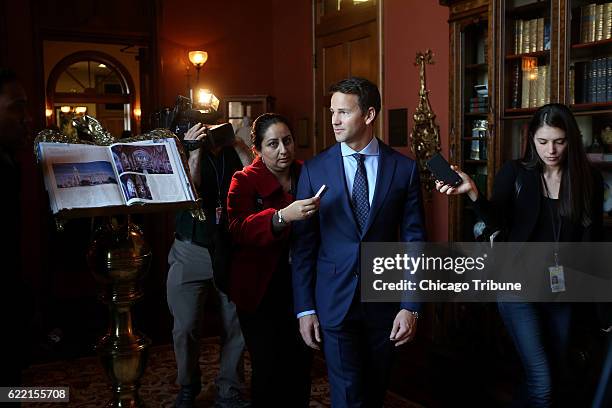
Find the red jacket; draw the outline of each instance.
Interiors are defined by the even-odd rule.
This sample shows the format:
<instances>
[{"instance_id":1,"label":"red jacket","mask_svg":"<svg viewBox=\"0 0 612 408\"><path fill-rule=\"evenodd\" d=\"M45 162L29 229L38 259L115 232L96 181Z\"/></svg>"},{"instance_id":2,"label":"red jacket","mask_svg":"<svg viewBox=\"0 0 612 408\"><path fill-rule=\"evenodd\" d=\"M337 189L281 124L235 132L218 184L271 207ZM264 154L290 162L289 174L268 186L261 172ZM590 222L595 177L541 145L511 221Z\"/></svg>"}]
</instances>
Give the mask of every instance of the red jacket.
<instances>
[{"instance_id":1,"label":"red jacket","mask_svg":"<svg viewBox=\"0 0 612 408\"><path fill-rule=\"evenodd\" d=\"M272 231L272 218L277 210L285 207L294 201L294 196L283 191L282 187L276 178L267 168L259 156L252 164L235 173L232 179L228 194L227 209L229 221L229 228L233 241L233 247L229 270L229 296L239 309L246 311L255 311L263 297L274 271L278 268L280 262L287 262L280 257L288 253L290 228L286 228L276 236ZM292 170L292 176L297 183L301 162L295 161Z\"/></svg>"}]
</instances>

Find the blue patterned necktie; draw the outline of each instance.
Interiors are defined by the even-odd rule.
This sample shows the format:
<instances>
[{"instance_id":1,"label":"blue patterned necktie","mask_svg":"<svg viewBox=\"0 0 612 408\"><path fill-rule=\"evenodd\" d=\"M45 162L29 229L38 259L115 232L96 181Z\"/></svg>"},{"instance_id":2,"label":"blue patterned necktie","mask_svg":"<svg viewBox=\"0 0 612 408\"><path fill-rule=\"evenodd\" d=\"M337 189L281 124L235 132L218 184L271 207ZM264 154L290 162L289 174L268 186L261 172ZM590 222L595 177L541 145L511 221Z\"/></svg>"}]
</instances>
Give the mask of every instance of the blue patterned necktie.
<instances>
[{"instance_id":1,"label":"blue patterned necktie","mask_svg":"<svg viewBox=\"0 0 612 408\"><path fill-rule=\"evenodd\" d=\"M355 216L361 232L363 232L367 221L370 208L369 199L368 181L364 162L365 156L361 154L357 153L351 156L357 161L357 168L354 179L352 193L352 200Z\"/></svg>"}]
</instances>

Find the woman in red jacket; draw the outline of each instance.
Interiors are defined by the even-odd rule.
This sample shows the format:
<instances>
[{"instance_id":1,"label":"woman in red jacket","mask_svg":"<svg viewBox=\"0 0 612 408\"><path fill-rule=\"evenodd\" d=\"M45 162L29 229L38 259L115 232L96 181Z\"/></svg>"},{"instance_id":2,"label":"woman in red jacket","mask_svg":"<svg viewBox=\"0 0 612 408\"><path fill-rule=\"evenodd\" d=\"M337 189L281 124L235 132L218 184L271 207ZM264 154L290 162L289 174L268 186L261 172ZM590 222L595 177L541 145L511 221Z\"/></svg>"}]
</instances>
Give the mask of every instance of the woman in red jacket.
<instances>
[{"instance_id":1,"label":"woman in red jacket","mask_svg":"<svg viewBox=\"0 0 612 408\"><path fill-rule=\"evenodd\" d=\"M229 297L236 304L241 326L252 360L252 402L255 407L285 406L306 408L309 404L311 354L300 338L297 319L293 311L289 245L290 228L291 222L308 218L318 212L319 198L294 201L295 187L298 180L301 163L294 160L294 141L287 121L281 116L269 112L258 117L253 124L251 137L257 156L251 165L234 174L228 194L228 206L229 228L234 244L230 267Z\"/></svg>"}]
</instances>

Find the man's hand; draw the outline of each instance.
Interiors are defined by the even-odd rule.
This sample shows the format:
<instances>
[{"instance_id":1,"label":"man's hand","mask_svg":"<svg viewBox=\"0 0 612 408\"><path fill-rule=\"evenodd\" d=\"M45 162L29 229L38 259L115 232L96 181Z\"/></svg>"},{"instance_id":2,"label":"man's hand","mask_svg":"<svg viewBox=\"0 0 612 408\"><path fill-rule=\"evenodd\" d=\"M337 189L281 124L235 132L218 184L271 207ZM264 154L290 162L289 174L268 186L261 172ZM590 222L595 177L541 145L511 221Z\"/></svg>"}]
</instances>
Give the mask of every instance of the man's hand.
<instances>
[{"instance_id":1,"label":"man's hand","mask_svg":"<svg viewBox=\"0 0 612 408\"><path fill-rule=\"evenodd\" d=\"M413 339L416 333L417 320L414 314L404 308L398 312L395 318L390 336L390 340L396 343L396 347L404 344Z\"/></svg>"},{"instance_id":2,"label":"man's hand","mask_svg":"<svg viewBox=\"0 0 612 408\"><path fill-rule=\"evenodd\" d=\"M184 135L184 140L191 141L198 141L205 137L206 127L200 123L197 123L186 131ZM200 149L196 149L190 152L190 156L197 156Z\"/></svg>"},{"instance_id":3,"label":"man's hand","mask_svg":"<svg viewBox=\"0 0 612 408\"><path fill-rule=\"evenodd\" d=\"M310 347L317 350L320 350L321 337L320 334L320 327L318 319L316 314L312 314L310 315L306 315L299 318L300 333L302 337L304 342Z\"/></svg>"},{"instance_id":4,"label":"man's hand","mask_svg":"<svg viewBox=\"0 0 612 408\"><path fill-rule=\"evenodd\" d=\"M200 149L199 148L189 152L188 163L191 178L196 188L199 188L201 183L200 168ZM184 136L184 140L201 140L205 135L206 127L201 124L202 123L198 123L188 129Z\"/></svg>"}]
</instances>

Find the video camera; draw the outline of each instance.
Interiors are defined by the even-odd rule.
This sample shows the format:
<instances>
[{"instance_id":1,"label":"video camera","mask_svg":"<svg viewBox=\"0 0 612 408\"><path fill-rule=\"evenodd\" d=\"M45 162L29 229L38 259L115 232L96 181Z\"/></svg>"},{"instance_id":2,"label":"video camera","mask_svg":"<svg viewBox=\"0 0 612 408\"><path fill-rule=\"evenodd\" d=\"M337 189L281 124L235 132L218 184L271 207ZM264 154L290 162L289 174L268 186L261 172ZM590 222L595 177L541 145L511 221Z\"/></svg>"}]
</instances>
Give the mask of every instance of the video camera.
<instances>
[{"instance_id":1,"label":"video camera","mask_svg":"<svg viewBox=\"0 0 612 408\"><path fill-rule=\"evenodd\" d=\"M218 124L214 124L221 118L221 114L215 111L209 112L205 112L192 108L192 102L189 98L179 95L173 109L165 108L153 114L151 121L154 128L165 128L170 130L177 135L182 142L183 146L186 151L191 151L203 147L208 150L219 147L232 145L235 139L235 136L232 125L228 123ZM201 140L197 141L193 140L184 140L185 133L193 126L198 123L203 124L206 128L205 137Z\"/></svg>"}]
</instances>

